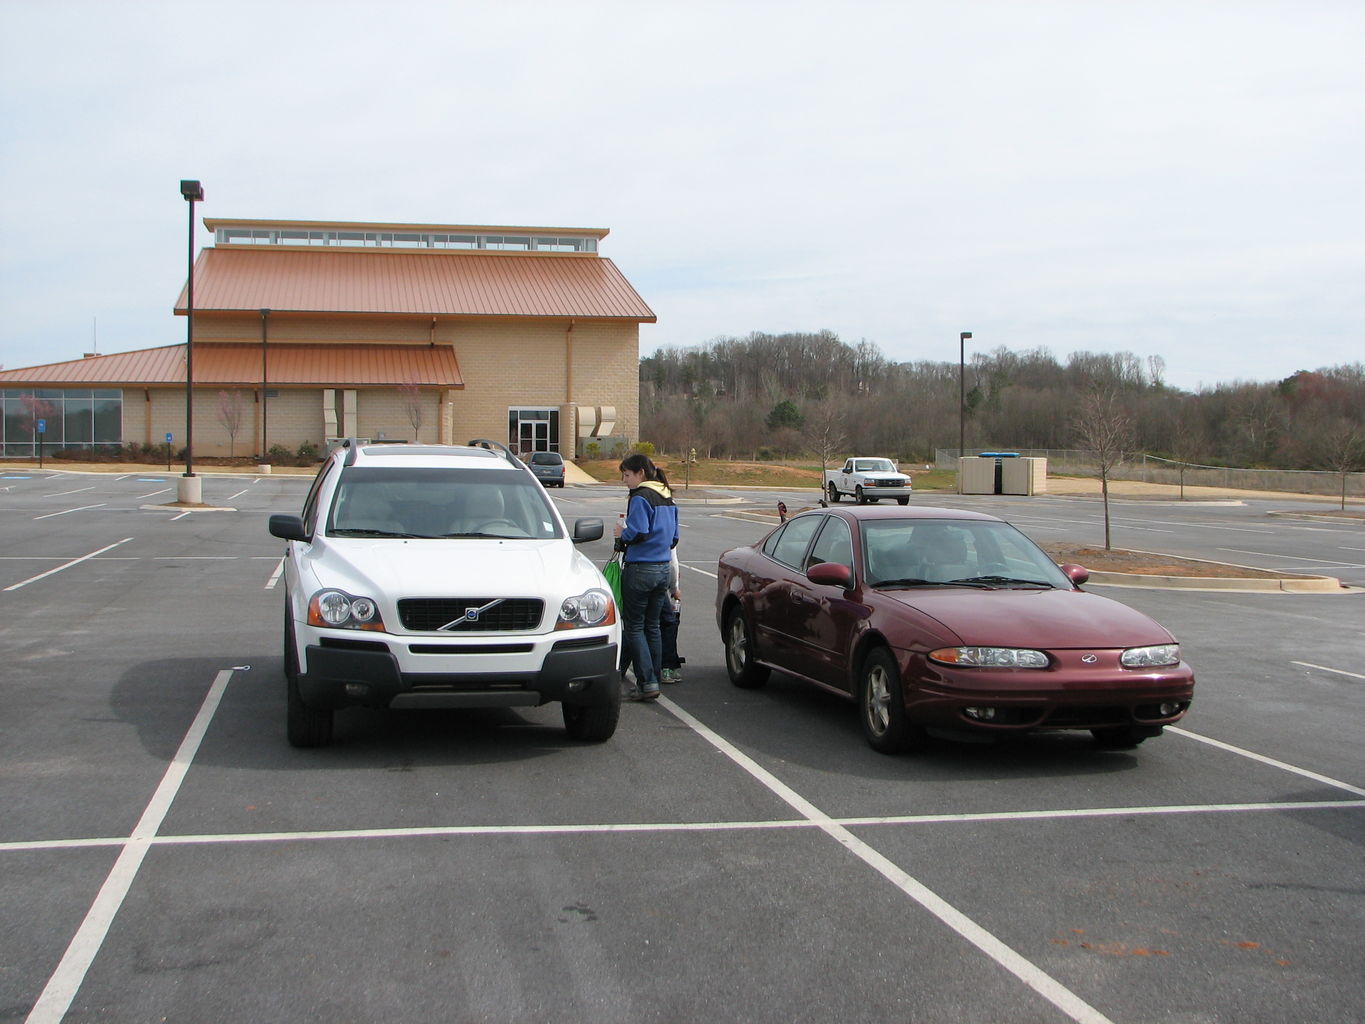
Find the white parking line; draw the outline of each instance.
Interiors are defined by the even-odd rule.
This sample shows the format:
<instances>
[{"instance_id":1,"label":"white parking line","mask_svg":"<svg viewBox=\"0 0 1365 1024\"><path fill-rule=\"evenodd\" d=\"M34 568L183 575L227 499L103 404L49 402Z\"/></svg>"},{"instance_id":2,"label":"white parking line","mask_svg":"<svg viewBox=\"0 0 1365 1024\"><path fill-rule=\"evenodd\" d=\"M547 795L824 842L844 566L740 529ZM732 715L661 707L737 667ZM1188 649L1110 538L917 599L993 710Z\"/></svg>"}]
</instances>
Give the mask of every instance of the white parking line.
<instances>
[{"instance_id":1,"label":"white parking line","mask_svg":"<svg viewBox=\"0 0 1365 1024\"><path fill-rule=\"evenodd\" d=\"M78 507L35 517L33 521L37 521L58 516L69 514L74 512L102 507L104 507L104 503L100 503L94 505Z\"/></svg>"},{"instance_id":2,"label":"white parking line","mask_svg":"<svg viewBox=\"0 0 1365 1024\"><path fill-rule=\"evenodd\" d=\"M125 538L120 541L63 564L48 571L15 584L5 587L3 592L8 592L16 590L45 578L72 566L93 558L122 544L132 540L132 538Z\"/></svg>"},{"instance_id":3,"label":"white parking line","mask_svg":"<svg viewBox=\"0 0 1365 1024\"><path fill-rule=\"evenodd\" d=\"M71 494L78 493L95 489L93 485L86 487L80 488L64 492L58 492L51 494L45 495L42 497L49 497L63 496Z\"/></svg>"},{"instance_id":4,"label":"white parking line","mask_svg":"<svg viewBox=\"0 0 1365 1024\"><path fill-rule=\"evenodd\" d=\"M249 488L246 488L230 496L223 500L230 501L246 493Z\"/></svg>"},{"instance_id":5,"label":"white parking line","mask_svg":"<svg viewBox=\"0 0 1365 1024\"><path fill-rule=\"evenodd\" d=\"M1313 669L1342 675L1356 679L1365 680L1365 675L1300 661L1294 661L1290 663Z\"/></svg>"},{"instance_id":6,"label":"white parking line","mask_svg":"<svg viewBox=\"0 0 1365 1024\"><path fill-rule=\"evenodd\" d=\"M155 835L184 779L232 674L232 670L223 670L218 673L179 749L101 888L85 918L27 1018L27 1024L59 1024L66 1013L126 896Z\"/></svg>"},{"instance_id":7,"label":"white parking line","mask_svg":"<svg viewBox=\"0 0 1365 1024\"><path fill-rule=\"evenodd\" d=\"M548 825L450 825L304 831L164 835L147 840L152 846L206 845L246 845L261 843L325 841L344 839L378 839L468 836L616 834L795 830L820 828L820 822L803 818L789 819L678 822L596 823L567 823ZM832 823L848 827L904 826L1009 821L1040 821L1133 816L1187 815L1226 813L1278 813L1336 809L1365 809L1365 799L1192 805L1169 805L988 812L975 812L831 818ZM115 847L127 843L126 837L98 837L90 838L0 842L0 853Z\"/></svg>"},{"instance_id":8,"label":"white parking line","mask_svg":"<svg viewBox=\"0 0 1365 1024\"><path fill-rule=\"evenodd\" d=\"M1255 555L1280 560L1288 560L1292 558L1297 562L1319 562L1337 567L1343 567L1337 560L1330 560L1313 558L1308 556L1271 553L1246 549L1236 549L1220 547L1215 550L1234 553ZM1344 567L1355 568L1365 568L1365 565L1355 564L1348 564Z\"/></svg>"},{"instance_id":9,"label":"white parking line","mask_svg":"<svg viewBox=\"0 0 1365 1024\"><path fill-rule=\"evenodd\" d=\"M274 589L278 582L285 568L285 558L282 557L263 589L268 590Z\"/></svg>"},{"instance_id":10,"label":"white parking line","mask_svg":"<svg viewBox=\"0 0 1365 1024\"><path fill-rule=\"evenodd\" d=\"M690 727L768 789L967 941L1079 1024L1113 1024L1107 1017L939 896L783 783L756 762L666 697L660 697L657 703Z\"/></svg>"},{"instance_id":11,"label":"white parking line","mask_svg":"<svg viewBox=\"0 0 1365 1024\"><path fill-rule=\"evenodd\" d=\"M1167 726L1165 731L1189 738L1261 763L1287 771L1360 796L1365 796L1365 789L1251 751L1174 726Z\"/></svg>"},{"instance_id":12,"label":"white parking line","mask_svg":"<svg viewBox=\"0 0 1365 1024\"><path fill-rule=\"evenodd\" d=\"M162 494L171 492L171 488L163 488L163 489L147 493L143 495L138 496L133 500L141 500Z\"/></svg>"}]
</instances>

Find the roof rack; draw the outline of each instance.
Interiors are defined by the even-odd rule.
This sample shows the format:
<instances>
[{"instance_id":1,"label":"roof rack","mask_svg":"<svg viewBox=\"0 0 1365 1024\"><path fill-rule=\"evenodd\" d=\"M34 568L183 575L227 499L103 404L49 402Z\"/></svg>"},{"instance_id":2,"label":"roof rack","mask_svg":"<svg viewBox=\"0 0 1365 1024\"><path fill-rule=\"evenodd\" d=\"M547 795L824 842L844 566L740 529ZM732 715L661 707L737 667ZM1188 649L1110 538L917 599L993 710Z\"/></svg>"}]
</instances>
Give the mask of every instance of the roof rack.
<instances>
[{"instance_id":1,"label":"roof rack","mask_svg":"<svg viewBox=\"0 0 1365 1024\"><path fill-rule=\"evenodd\" d=\"M468 447L479 447L499 454L514 465L523 465L522 460L509 448L500 442L488 439L479 438L470 440L467 444Z\"/></svg>"}]
</instances>

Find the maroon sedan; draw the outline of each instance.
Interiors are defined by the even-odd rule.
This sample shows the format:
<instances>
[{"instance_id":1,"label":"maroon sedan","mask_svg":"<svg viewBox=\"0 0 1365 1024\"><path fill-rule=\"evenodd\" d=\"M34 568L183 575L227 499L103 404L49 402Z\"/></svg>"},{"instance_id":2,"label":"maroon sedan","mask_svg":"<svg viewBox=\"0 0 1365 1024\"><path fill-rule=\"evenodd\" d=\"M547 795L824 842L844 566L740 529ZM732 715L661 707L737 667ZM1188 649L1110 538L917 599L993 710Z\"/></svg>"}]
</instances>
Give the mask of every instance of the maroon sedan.
<instances>
[{"instance_id":1,"label":"maroon sedan","mask_svg":"<svg viewBox=\"0 0 1365 1024\"><path fill-rule=\"evenodd\" d=\"M774 668L855 700L867 740L877 750L893 754L919 745L927 728L1001 736L1036 730L1089 730L1101 747L1130 749L1184 716L1191 702L1194 677L1171 633L1143 613L1079 588L1089 576L1079 565L1058 566L1017 528L992 516L962 510L865 506L811 510L779 526L755 546L732 549L719 558L717 613L731 682L746 689L763 685Z\"/></svg>"}]
</instances>

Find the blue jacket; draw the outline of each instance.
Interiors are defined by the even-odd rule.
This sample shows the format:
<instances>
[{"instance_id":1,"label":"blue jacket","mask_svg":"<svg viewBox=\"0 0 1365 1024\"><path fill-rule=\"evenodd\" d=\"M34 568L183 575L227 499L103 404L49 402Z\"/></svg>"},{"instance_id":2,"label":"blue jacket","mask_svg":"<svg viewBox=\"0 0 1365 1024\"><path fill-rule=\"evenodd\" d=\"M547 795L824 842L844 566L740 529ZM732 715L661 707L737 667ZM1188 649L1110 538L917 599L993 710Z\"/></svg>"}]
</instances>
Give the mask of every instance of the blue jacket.
<instances>
[{"instance_id":1,"label":"blue jacket","mask_svg":"<svg viewBox=\"0 0 1365 1024\"><path fill-rule=\"evenodd\" d=\"M678 511L671 498L671 491L658 481L644 481L640 486L630 491L625 525L620 537L625 547L624 562L669 562L671 551L679 541Z\"/></svg>"}]
</instances>

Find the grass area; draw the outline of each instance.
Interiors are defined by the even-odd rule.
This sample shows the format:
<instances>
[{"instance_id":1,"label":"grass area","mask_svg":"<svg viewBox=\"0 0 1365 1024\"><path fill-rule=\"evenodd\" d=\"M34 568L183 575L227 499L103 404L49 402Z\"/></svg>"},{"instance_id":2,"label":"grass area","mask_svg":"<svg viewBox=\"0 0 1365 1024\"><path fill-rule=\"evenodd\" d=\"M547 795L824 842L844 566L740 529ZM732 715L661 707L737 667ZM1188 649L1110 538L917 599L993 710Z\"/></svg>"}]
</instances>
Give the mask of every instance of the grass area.
<instances>
[{"instance_id":1,"label":"grass area","mask_svg":"<svg viewBox=\"0 0 1365 1024\"><path fill-rule=\"evenodd\" d=\"M664 469L673 487L694 486L737 486L807 488L817 492L821 487L822 478L819 464L754 462L700 459L688 468L680 458L657 457L653 461ZM904 464L901 469L911 475L914 488L920 490L956 490L956 473L944 470L925 470ZM619 460L580 460L575 464L599 481L615 483L620 479Z\"/></svg>"}]
</instances>

